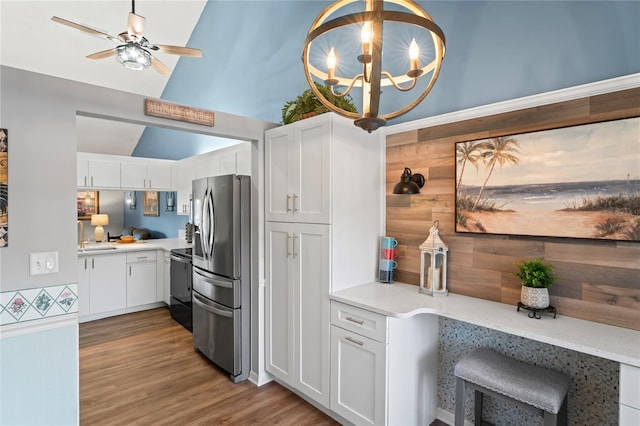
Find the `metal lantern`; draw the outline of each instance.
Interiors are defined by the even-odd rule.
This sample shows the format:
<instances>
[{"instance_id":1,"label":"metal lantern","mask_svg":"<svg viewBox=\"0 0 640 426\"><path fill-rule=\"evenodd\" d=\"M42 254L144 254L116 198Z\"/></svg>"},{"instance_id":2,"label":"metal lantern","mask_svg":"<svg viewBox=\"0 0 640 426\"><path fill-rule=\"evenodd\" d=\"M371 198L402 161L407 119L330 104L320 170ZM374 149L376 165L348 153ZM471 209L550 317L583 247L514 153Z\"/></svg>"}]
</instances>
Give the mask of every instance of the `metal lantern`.
<instances>
[{"instance_id":1,"label":"metal lantern","mask_svg":"<svg viewBox=\"0 0 640 426\"><path fill-rule=\"evenodd\" d=\"M439 236L438 221L435 221L430 229L430 235L419 247L421 253L420 286L419 293L437 296L446 296L448 293L446 280L447 276L447 259L448 247Z\"/></svg>"}]
</instances>

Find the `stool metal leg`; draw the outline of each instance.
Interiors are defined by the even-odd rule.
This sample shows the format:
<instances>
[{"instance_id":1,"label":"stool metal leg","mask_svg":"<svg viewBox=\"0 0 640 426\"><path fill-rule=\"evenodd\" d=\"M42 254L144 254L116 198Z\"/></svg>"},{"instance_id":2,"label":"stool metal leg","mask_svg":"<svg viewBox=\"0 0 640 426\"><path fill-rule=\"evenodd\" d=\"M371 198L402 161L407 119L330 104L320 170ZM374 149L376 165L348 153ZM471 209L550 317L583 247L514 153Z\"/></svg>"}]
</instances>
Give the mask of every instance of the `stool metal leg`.
<instances>
[{"instance_id":1,"label":"stool metal leg","mask_svg":"<svg viewBox=\"0 0 640 426\"><path fill-rule=\"evenodd\" d=\"M482 422L482 416L483 398L483 394L480 390L475 390L474 395L474 415L475 425L481 426Z\"/></svg>"},{"instance_id":2,"label":"stool metal leg","mask_svg":"<svg viewBox=\"0 0 640 426\"><path fill-rule=\"evenodd\" d=\"M465 412L465 381L460 378L456 378L456 389L455 412L455 426L464 426Z\"/></svg>"}]
</instances>

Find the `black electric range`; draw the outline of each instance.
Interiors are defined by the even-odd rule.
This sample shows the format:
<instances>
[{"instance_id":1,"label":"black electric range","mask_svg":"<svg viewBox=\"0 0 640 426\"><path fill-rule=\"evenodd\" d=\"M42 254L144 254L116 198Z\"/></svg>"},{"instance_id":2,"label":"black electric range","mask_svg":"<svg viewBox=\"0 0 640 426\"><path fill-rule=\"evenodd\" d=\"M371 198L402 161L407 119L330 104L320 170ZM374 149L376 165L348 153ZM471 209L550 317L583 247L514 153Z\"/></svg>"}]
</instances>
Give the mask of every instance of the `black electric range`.
<instances>
[{"instance_id":1,"label":"black electric range","mask_svg":"<svg viewBox=\"0 0 640 426\"><path fill-rule=\"evenodd\" d=\"M170 310L172 318L178 322L191 332L192 329L192 248L180 248L171 250L170 287Z\"/></svg>"}]
</instances>

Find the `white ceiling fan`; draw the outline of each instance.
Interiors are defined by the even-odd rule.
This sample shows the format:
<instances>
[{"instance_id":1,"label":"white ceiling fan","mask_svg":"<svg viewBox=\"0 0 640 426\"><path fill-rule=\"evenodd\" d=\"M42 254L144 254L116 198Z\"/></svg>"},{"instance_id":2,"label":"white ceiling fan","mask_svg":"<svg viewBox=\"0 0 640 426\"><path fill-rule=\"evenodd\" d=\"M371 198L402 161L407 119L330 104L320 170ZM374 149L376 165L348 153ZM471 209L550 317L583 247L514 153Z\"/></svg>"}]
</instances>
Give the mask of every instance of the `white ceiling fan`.
<instances>
[{"instance_id":1,"label":"white ceiling fan","mask_svg":"<svg viewBox=\"0 0 640 426\"><path fill-rule=\"evenodd\" d=\"M118 43L117 47L91 54L86 57L92 59L103 59L113 56L128 69L141 70L150 66L162 75L168 75L171 71L166 65L152 55L150 51L156 51L176 55L191 57L202 57L201 49L167 45L158 45L152 44L144 37L145 17L135 14L135 0L132 0L132 11L128 14L127 30L116 37L86 26L55 16L50 20L98 37Z\"/></svg>"}]
</instances>

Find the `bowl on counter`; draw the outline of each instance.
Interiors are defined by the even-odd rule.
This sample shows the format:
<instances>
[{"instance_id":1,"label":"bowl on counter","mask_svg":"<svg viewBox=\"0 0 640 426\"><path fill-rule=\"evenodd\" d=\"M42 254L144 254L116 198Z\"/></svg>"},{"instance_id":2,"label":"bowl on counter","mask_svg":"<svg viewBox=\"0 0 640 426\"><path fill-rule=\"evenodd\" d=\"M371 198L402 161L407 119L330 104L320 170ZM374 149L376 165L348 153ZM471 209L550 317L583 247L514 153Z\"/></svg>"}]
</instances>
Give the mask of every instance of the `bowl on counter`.
<instances>
[{"instance_id":1,"label":"bowl on counter","mask_svg":"<svg viewBox=\"0 0 640 426\"><path fill-rule=\"evenodd\" d=\"M133 236L121 236L119 240L118 239L118 243L131 243L135 242L135 237Z\"/></svg>"}]
</instances>

